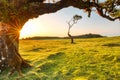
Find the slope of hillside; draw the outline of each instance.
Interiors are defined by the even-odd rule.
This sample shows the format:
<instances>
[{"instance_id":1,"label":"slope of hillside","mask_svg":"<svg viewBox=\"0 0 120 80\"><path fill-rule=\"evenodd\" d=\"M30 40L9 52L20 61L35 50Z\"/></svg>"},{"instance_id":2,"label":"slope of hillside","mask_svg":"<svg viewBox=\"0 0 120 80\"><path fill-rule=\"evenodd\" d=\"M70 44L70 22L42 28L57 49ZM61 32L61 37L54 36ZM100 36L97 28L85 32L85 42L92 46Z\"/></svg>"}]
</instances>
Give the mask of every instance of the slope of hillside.
<instances>
[{"instance_id":1,"label":"slope of hillside","mask_svg":"<svg viewBox=\"0 0 120 80\"><path fill-rule=\"evenodd\" d=\"M27 69L23 69L22 71L24 75L20 80L119 80L120 78L120 37L111 37L109 38L97 38L79 39L75 39L76 44L70 44L70 40L69 39L47 40L21 40L20 43L20 52L23 58L24 58L29 61L29 63L34 67ZM8 74L8 69L7 71L3 72L3 74L0 74L0 80L14 80L18 77L17 75L19 74L15 73L10 77L6 77L7 72Z\"/></svg>"}]
</instances>

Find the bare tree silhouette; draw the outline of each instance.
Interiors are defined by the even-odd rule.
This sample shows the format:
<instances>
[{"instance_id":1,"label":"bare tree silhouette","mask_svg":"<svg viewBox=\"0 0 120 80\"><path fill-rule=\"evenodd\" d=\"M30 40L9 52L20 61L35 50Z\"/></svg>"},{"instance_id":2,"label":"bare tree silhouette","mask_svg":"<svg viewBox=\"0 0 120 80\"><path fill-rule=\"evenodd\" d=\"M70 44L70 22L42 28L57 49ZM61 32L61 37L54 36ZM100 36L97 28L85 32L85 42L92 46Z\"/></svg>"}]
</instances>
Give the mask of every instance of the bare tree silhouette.
<instances>
[{"instance_id":1,"label":"bare tree silhouette","mask_svg":"<svg viewBox=\"0 0 120 80\"><path fill-rule=\"evenodd\" d=\"M75 25L73 24L77 24L78 20L82 19L82 16L78 15L74 15L72 19L68 22L67 23L69 27L68 28L68 33L67 33L70 39L71 39L71 42L73 45L74 41L74 37L70 34L71 28Z\"/></svg>"}]
</instances>

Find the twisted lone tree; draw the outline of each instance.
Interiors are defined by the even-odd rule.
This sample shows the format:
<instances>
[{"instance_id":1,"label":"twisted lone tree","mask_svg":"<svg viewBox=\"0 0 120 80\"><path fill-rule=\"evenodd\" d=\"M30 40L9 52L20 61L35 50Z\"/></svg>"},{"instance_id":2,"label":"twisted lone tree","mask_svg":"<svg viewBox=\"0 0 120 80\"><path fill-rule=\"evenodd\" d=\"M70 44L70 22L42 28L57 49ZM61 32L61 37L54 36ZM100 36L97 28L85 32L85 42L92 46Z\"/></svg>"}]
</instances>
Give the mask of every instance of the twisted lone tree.
<instances>
[{"instance_id":1,"label":"twisted lone tree","mask_svg":"<svg viewBox=\"0 0 120 80\"><path fill-rule=\"evenodd\" d=\"M69 38L71 39L71 44L75 43L74 42L74 38L70 33L70 31L74 24L76 24L78 20L82 18L82 16L76 15L74 15L72 19L68 22L68 27L69 25L68 29L68 33L67 33Z\"/></svg>"},{"instance_id":2,"label":"twisted lone tree","mask_svg":"<svg viewBox=\"0 0 120 80\"><path fill-rule=\"evenodd\" d=\"M50 0L46 2L46 0L0 0L0 27L2 27L0 30L0 35L2 39L0 41L1 42L0 44L3 43L0 48L0 73L2 69L5 68L5 65L8 65L8 60L14 58L13 57L13 54L15 59L22 60L17 62L19 62L22 64L18 66L21 67L27 67L30 65L25 62L25 61L20 55L18 49L19 51L19 32L22 28L25 23L31 18L35 18L39 16L40 15L49 13L53 13L61 9L66 8L70 6L72 6L81 10L85 10L88 14L88 17L90 17L93 10L91 9L95 8L97 12L97 14L106 19L111 20L109 21L114 21L118 19L120 20L120 10L119 8L120 4L120 0L106 0L103 2L99 2L99 0L55 0L51 3L50 4ZM15 64L11 65L11 66L15 67L16 66ZM11 42L12 44L13 45L9 46ZM9 27L5 29L3 27ZM5 35L6 35L8 36L5 37ZM3 34L3 32L4 33L4 37ZM4 48L5 50L5 51L3 50ZM4 32L5 31L5 34ZM7 39L9 40L6 40ZM12 58L11 57L12 55Z\"/></svg>"}]
</instances>

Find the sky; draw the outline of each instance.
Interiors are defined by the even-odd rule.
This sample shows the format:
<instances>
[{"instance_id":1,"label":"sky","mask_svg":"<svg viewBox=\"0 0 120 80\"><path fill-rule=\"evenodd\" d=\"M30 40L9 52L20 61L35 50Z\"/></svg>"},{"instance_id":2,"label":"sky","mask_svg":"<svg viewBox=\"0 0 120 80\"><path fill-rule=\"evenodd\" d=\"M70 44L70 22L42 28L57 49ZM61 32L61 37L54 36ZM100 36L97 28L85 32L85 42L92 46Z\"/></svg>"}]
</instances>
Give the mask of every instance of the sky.
<instances>
[{"instance_id":1,"label":"sky","mask_svg":"<svg viewBox=\"0 0 120 80\"><path fill-rule=\"evenodd\" d=\"M67 36L67 31L69 26L68 26L67 22L70 21L73 16L77 14L77 15L81 15L82 17L82 19L77 22L78 23L74 25L71 29L71 35L79 35L92 33L95 34L100 34L104 36L120 36L120 21L118 20L114 21L110 21L106 19L101 17L97 14L96 14L95 10L94 13L93 11L90 18L87 17L87 13L86 13L82 10L72 7L67 7L69 8L65 8L58 11L54 13L47 14L41 15L37 18L30 19L23 27L22 31L21 29L21 34L20 38L30 37L37 36L55 36L62 37Z\"/></svg>"}]
</instances>

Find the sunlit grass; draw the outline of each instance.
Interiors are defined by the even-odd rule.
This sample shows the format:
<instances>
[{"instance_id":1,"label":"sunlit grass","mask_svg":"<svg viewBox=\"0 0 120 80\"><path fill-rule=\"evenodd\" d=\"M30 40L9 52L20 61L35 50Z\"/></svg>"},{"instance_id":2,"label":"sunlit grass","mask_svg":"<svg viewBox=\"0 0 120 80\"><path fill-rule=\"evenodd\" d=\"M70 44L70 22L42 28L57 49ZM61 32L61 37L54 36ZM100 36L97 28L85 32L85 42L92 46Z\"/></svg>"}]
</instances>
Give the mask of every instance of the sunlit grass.
<instances>
[{"instance_id":1,"label":"sunlit grass","mask_svg":"<svg viewBox=\"0 0 120 80\"><path fill-rule=\"evenodd\" d=\"M23 69L22 71L24 75L25 76L19 79L22 80L119 80L120 78L120 37L113 37L109 38L102 38L76 39L75 42L77 43L73 44L70 44L70 40L66 39L50 40L20 40L20 52L23 58L29 61L29 63L34 67L27 69ZM0 75L0 79L2 80L6 79L6 75L8 71L6 71L2 74ZM17 73L13 74L15 75L10 76L10 79L7 80L12 80L16 79L17 75Z\"/></svg>"}]
</instances>

